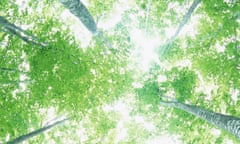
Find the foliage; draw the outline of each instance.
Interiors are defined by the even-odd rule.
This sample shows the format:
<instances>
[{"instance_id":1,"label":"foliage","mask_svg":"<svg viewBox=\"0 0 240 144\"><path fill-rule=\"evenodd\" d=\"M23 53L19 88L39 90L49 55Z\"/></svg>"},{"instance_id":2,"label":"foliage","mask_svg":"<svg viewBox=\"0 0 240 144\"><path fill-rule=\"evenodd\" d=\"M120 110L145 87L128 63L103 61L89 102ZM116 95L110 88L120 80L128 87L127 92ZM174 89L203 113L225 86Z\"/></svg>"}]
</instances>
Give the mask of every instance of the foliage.
<instances>
[{"instance_id":1,"label":"foliage","mask_svg":"<svg viewBox=\"0 0 240 144\"><path fill-rule=\"evenodd\" d=\"M37 129L41 127L54 116L66 113L75 117L65 125L59 126L48 132L28 141L28 143L59 143L70 142L75 143L81 141L80 143L99 143L103 141L107 143L144 143L149 139L157 137L164 132L179 136L183 143L226 143L230 141L238 143L236 139L225 131L215 134L216 128L201 120L183 111L159 106L159 100L164 96L171 96L182 102L191 103L218 112L238 116L240 115L239 87L240 83L239 76L240 72L239 45L239 4L235 1L225 1L203 0L186 25L185 30L194 23L195 34L190 34L190 29L186 34L180 33L173 42L166 54L160 55L165 43L171 36L171 31L175 31L192 1L180 0L176 1L172 0L161 1L157 0L152 0L148 14L148 23L146 22L147 16L148 0L124 1L89 0L84 2L95 20L103 21L107 20L118 11L121 3L126 4L119 20L114 26L104 30L104 35L113 46L114 51L106 55L104 51L106 46L98 36L90 36L90 43L86 48L80 47L85 41L77 38L72 29L73 21L68 17L63 21L62 17L66 10L58 0L44 0L40 2L32 0L20 2L0 0L0 15L22 28L29 34L34 35L42 42L46 42L47 46L43 48L27 43L5 31L0 31L0 128L0 143L5 142L8 137L12 139ZM140 48L136 47L134 39L139 36L131 36L133 29L141 30L149 36L157 36L159 43L154 50L158 55L158 61L154 63L147 73L143 72L135 67L136 63L141 66L141 60L134 61L135 57L134 53L140 53ZM128 111L115 111L108 113L102 108L107 105L114 107L114 103L118 101L123 98L127 106L132 108ZM133 120L140 115L146 121L153 124L154 129L150 130L143 126L147 123L139 123ZM85 37L85 33L80 25L76 30L80 36ZM118 134L124 129L129 133L121 139ZM150 42L146 44L149 49L144 49L150 51ZM140 84L137 88L133 87L134 83ZM149 42L145 39L140 39L139 44L143 41ZM189 64L182 64L187 60ZM81 129L85 130L83 135ZM124 113L125 118L120 113Z\"/></svg>"}]
</instances>

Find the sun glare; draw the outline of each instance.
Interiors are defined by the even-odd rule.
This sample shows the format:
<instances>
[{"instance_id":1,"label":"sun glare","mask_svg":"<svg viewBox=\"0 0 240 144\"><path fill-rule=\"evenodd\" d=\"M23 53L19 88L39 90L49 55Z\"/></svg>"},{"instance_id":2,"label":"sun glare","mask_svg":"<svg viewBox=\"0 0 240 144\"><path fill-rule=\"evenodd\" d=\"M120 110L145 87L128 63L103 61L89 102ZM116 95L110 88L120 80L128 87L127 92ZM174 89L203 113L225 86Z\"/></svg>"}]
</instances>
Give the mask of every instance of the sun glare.
<instances>
[{"instance_id":1,"label":"sun glare","mask_svg":"<svg viewBox=\"0 0 240 144\"><path fill-rule=\"evenodd\" d=\"M130 33L131 40L134 44L136 49L135 52L136 55L138 55L137 60L136 60L139 64L141 70L146 71L148 71L150 67L150 63L153 62L158 62L158 57L154 50L159 46L161 45L161 41L160 38L156 37L148 36L142 31L138 29L133 29Z\"/></svg>"}]
</instances>

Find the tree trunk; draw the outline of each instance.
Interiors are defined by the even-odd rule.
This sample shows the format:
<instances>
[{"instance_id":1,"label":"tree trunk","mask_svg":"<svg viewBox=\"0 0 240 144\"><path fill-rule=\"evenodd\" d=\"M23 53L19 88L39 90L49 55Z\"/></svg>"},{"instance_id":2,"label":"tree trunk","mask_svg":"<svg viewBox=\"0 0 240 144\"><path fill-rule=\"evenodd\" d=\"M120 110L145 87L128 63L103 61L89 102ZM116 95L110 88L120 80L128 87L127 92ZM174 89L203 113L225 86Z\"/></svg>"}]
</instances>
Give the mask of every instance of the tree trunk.
<instances>
[{"instance_id":1,"label":"tree trunk","mask_svg":"<svg viewBox=\"0 0 240 144\"><path fill-rule=\"evenodd\" d=\"M173 42L176 38L186 23L187 23L191 16L194 11L198 5L199 3L200 5L201 0L194 0L194 1L191 5L187 12L183 18L176 31L172 37L167 41L162 51L164 51L160 54L165 54L163 53L167 52L168 48L172 45Z\"/></svg>"},{"instance_id":2,"label":"tree trunk","mask_svg":"<svg viewBox=\"0 0 240 144\"><path fill-rule=\"evenodd\" d=\"M60 0L60 1L66 8L70 10L70 12L78 18L79 18L79 19L91 33L96 34L97 32L97 27L93 17L92 16L88 10L80 0Z\"/></svg>"},{"instance_id":3,"label":"tree trunk","mask_svg":"<svg viewBox=\"0 0 240 144\"><path fill-rule=\"evenodd\" d=\"M185 104L179 102L173 101L168 102L164 101L161 101L160 104L167 106L174 107L183 110L200 118L222 129L224 129L228 131L234 135L239 139L240 139L240 118L232 116L222 114L213 112L196 106Z\"/></svg>"},{"instance_id":4,"label":"tree trunk","mask_svg":"<svg viewBox=\"0 0 240 144\"><path fill-rule=\"evenodd\" d=\"M68 120L70 118L66 118L66 119L61 120L54 123L50 125L46 126L43 127L36 130L25 135L20 136L11 141L7 142L7 144L18 144L29 139L42 133L53 127L58 125Z\"/></svg>"},{"instance_id":5,"label":"tree trunk","mask_svg":"<svg viewBox=\"0 0 240 144\"><path fill-rule=\"evenodd\" d=\"M9 33L18 37L24 41L28 43L33 43L31 44L42 46L40 47L45 47L46 45L46 43L43 43L39 42L38 38L34 36L27 33L26 31L19 27L14 24L10 23L8 20L1 16L0 17L0 25L2 25L4 31L8 31Z\"/></svg>"},{"instance_id":6,"label":"tree trunk","mask_svg":"<svg viewBox=\"0 0 240 144\"><path fill-rule=\"evenodd\" d=\"M114 53L116 52L116 49L113 48L111 44L104 36L102 31L99 31L93 17L83 3L79 0L60 0L61 3L74 15L79 19L90 32L94 35L96 35L100 37L102 41L108 48L109 49L104 48L104 55L107 55L109 50Z\"/></svg>"}]
</instances>

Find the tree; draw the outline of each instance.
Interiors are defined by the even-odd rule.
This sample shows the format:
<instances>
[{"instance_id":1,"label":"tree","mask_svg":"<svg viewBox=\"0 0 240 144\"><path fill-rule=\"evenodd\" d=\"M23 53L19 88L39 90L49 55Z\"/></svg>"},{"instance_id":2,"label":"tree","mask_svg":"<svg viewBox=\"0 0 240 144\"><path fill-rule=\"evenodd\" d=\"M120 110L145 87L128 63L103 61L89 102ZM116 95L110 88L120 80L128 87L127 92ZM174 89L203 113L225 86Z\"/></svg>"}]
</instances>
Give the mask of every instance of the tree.
<instances>
[{"instance_id":1,"label":"tree","mask_svg":"<svg viewBox=\"0 0 240 144\"><path fill-rule=\"evenodd\" d=\"M24 135L18 137L6 143L9 144L18 144L23 142L29 139L42 133L52 128L53 127L54 127L63 123L69 119L70 118L65 118L67 119L60 120L55 122L51 124L38 129L34 131Z\"/></svg>"},{"instance_id":2,"label":"tree","mask_svg":"<svg viewBox=\"0 0 240 144\"><path fill-rule=\"evenodd\" d=\"M160 101L160 105L172 107L180 109L185 111L198 117L222 129L224 129L228 131L234 135L239 139L240 139L240 128L239 130L240 124L240 118L232 116L222 114L213 112L211 111L200 108L200 107L182 103L177 101Z\"/></svg>"},{"instance_id":3,"label":"tree","mask_svg":"<svg viewBox=\"0 0 240 144\"><path fill-rule=\"evenodd\" d=\"M28 136L29 132L41 129L46 121L62 113L75 116L65 125L52 129L47 133L42 133L31 139L27 139L25 143L136 143L140 144L149 143L156 138L161 140L165 134L178 139L183 143L240 143L237 139L226 131L222 131L182 110L159 106L160 95L167 95L177 99L177 105L191 107L199 106L205 110L210 109L215 112L238 116L240 115L239 100L240 71L239 70L239 30L239 5L236 1L182 0L170 0L166 1L146 0L124 1L104 0L99 1L93 0L84 1L74 0L46 0L38 1L30 0L26 1L0 0L1 23L0 42L0 127L0 143L4 143L15 138ZM163 55L161 51L170 41L169 47ZM145 61L151 69L142 71ZM42 43L47 45L40 49ZM105 46L112 52L107 52ZM193 105L184 105L191 102ZM96 22L97 17L101 18Z\"/></svg>"},{"instance_id":4,"label":"tree","mask_svg":"<svg viewBox=\"0 0 240 144\"><path fill-rule=\"evenodd\" d=\"M60 0L63 5L71 11L71 13L75 15L85 26L88 30L94 34L97 33L97 27L95 22L92 16L84 5L80 0Z\"/></svg>"},{"instance_id":5,"label":"tree","mask_svg":"<svg viewBox=\"0 0 240 144\"><path fill-rule=\"evenodd\" d=\"M108 40L104 37L103 32L99 31L93 17L88 10L80 0L61 0L61 2L65 7L69 9L71 13L77 17L93 35L98 35L106 45L109 49L113 51L114 50L112 46ZM105 53L106 55L107 51L105 48Z\"/></svg>"},{"instance_id":6,"label":"tree","mask_svg":"<svg viewBox=\"0 0 240 144\"><path fill-rule=\"evenodd\" d=\"M187 12L184 16L177 29L173 36L165 43L167 44L164 44L164 47L161 54L159 55L161 55L168 51L168 50L171 46L173 42L177 37L181 30L184 26L189 20L192 14L198 5L200 4L201 0L194 0L194 1L191 5Z\"/></svg>"},{"instance_id":7,"label":"tree","mask_svg":"<svg viewBox=\"0 0 240 144\"><path fill-rule=\"evenodd\" d=\"M18 37L24 41L28 43L31 43L38 46L45 47L46 45L46 43L39 42L38 38L33 35L30 34L26 32L26 31L19 27L14 24L11 23L3 17L1 15L0 18L0 25L2 25L3 29L3 31L9 32L13 35L17 36Z\"/></svg>"}]
</instances>

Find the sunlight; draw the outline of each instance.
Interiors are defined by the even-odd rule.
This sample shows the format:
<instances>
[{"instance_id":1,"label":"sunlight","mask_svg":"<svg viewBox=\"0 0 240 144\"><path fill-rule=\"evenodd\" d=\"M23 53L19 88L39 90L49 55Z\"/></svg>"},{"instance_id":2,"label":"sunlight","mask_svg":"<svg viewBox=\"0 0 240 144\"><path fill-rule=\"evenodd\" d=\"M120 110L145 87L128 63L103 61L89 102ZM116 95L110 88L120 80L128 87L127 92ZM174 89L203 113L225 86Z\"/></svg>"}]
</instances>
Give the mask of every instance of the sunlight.
<instances>
[{"instance_id":1,"label":"sunlight","mask_svg":"<svg viewBox=\"0 0 240 144\"><path fill-rule=\"evenodd\" d=\"M134 44L136 47L136 55L138 55L138 57L136 61L138 61L139 65L140 65L140 69L144 71L148 71L150 67L150 63L153 62L159 62L158 56L155 52L154 50L156 47L161 45L161 42L159 38L155 36L156 37L152 37L148 36L143 32L138 29L133 29L130 33L131 40Z\"/></svg>"},{"instance_id":2,"label":"sunlight","mask_svg":"<svg viewBox=\"0 0 240 144\"><path fill-rule=\"evenodd\" d=\"M146 144L181 144L183 143L179 140L178 136L170 135L172 136L168 135L162 135L160 136L155 138L147 141Z\"/></svg>"},{"instance_id":3,"label":"sunlight","mask_svg":"<svg viewBox=\"0 0 240 144\"><path fill-rule=\"evenodd\" d=\"M170 39L175 33L176 31L176 27L175 26L173 27L169 27L165 29L165 32L166 38Z\"/></svg>"},{"instance_id":4,"label":"sunlight","mask_svg":"<svg viewBox=\"0 0 240 144\"><path fill-rule=\"evenodd\" d=\"M144 118L144 117L139 116L135 116L135 120L137 124L138 123L142 125L143 125L144 128L149 131L154 131L155 130L155 126L150 122L146 122Z\"/></svg>"},{"instance_id":5,"label":"sunlight","mask_svg":"<svg viewBox=\"0 0 240 144\"><path fill-rule=\"evenodd\" d=\"M128 132L127 131L127 130L124 125L125 122L129 121L130 117L129 115L130 111L130 107L127 105L122 101L119 101L114 104L115 105L109 106L109 105L105 107L105 111L114 111L121 115L121 119L118 121L116 129L116 135L114 141L115 144L119 143L122 140L126 137Z\"/></svg>"},{"instance_id":6,"label":"sunlight","mask_svg":"<svg viewBox=\"0 0 240 144\"><path fill-rule=\"evenodd\" d=\"M180 60L175 63L175 66L180 68L183 67L187 67L191 69L192 65L192 62L188 59L183 59L185 60Z\"/></svg>"},{"instance_id":7,"label":"sunlight","mask_svg":"<svg viewBox=\"0 0 240 144\"><path fill-rule=\"evenodd\" d=\"M122 7L118 5L120 4L115 4L113 10L108 14L110 14L109 18L105 20L100 20L97 25L98 25L98 27L104 30L110 29L114 27L115 27L115 25L121 21L122 15L125 12L126 8L127 7Z\"/></svg>"},{"instance_id":8,"label":"sunlight","mask_svg":"<svg viewBox=\"0 0 240 144\"><path fill-rule=\"evenodd\" d=\"M220 129L212 128L211 133L216 136L219 137L221 133L221 130Z\"/></svg>"},{"instance_id":9,"label":"sunlight","mask_svg":"<svg viewBox=\"0 0 240 144\"><path fill-rule=\"evenodd\" d=\"M230 88L230 92L232 100L236 103L237 103L239 94L240 94L240 91L237 89Z\"/></svg>"},{"instance_id":10,"label":"sunlight","mask_svg":"<svg viewBox=\"0 0 240 144\"><path fill-rule=\"evenodd\" d=\"M158 75L157 80L159 83L167 81L167 77L164 75Z\"/></svg>"},{"instance_id":11,"label":"sunlight","mask_svg":"<svg viewBox=\"0 0 240 144\"><path fill-rule=\"evenodd\" d=\"M28 7L29 0L16 0L15 3L16 4L18 5L19 9L18 8L18 13L20 13Z\"/></svg>"}]
</instances>

